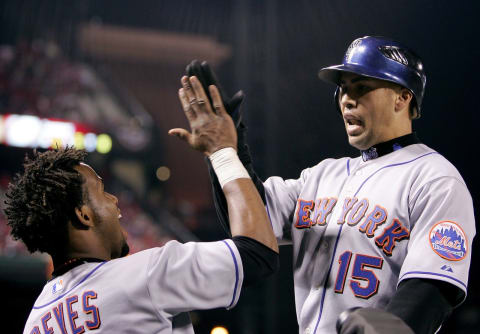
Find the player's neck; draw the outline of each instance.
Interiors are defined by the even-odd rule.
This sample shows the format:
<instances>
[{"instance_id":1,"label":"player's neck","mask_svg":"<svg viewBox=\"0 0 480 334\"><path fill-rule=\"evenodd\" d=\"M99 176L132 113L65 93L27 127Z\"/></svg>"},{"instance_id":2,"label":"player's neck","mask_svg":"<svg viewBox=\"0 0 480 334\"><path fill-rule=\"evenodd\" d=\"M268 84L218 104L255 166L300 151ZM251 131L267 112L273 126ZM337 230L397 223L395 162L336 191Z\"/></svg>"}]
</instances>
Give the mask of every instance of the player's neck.
<instances>
[{"instance_id":1,"label":"player's neck","mask_svg":"<svg viewBox=\"0 0 480 334\"><path fill-rule=\"evenodd\" d=\"M64 251L65 256L59 259L64 262L75 258L96 258L104 260L111 260L111 250L108 248L109 242L98 233L97 233L91 228L85 230L73 228L71 228L69 232L69 243L65 252Z\"/></svg>"},{"instance_id":2,"label":"player's neck","mask_svg":"<svg viewBox=\"0 0 480 334\"><path fill-rule=\"evenodd\" d=\"M381 127L382 130L378 133L376 143L371 146L376 146L382 143L390 141L408 135L412 133L412 125L411 120L404 118L399 118L390 125Z\"/></svg>"},{"instance_id":3,"label":"player's neck","mask_svg":"<svg viewBox=\"0 0 480 334\"><path fill-rule=\"evenodd\" d=\"M74 267L75 267L80 260L88 262L93 262L89 260L102 261L106 261L111 259L111 257L104 247L97 246L95 242L86 242L80 247L77 242L71 242L64 250L54 255L52 253L52 259L54 267L54 272L58 272L60 271L65 272Z\"/></svg>"}]
</instances>

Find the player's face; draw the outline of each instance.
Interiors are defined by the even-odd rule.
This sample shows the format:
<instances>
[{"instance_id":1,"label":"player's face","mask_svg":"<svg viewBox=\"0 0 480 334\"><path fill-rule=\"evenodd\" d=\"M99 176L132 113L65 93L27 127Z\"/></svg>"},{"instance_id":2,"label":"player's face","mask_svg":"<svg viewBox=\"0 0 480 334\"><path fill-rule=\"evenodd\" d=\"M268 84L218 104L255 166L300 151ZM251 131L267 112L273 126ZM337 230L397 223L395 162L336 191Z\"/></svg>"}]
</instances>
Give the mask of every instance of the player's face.
<instances>
[{"instance_id":1,"label":"player's face","mask_svg":"<svg viewBox=\"0 0 480 334\"><path fill-rule=\"evenodd\" d=\"M349 142L351 145L359 149L367 149L373 145L395 138L397 124L394 117L395 103L395 99L397 95L394 84L385 81L364 77L350 73L343 73L340 85L339 103L343 118Z\"/></svg>"},{"instance_id":2,"label":"player's face","mask_svg":"<svg viewBox=\"0 0 480 334\"><path fill-rule=\"evenodd\" d=\"M126 239L126 232L121 226L119 221L121 214L118 205L118 201L117 197L105 191L103 181L91 167L83 163L76 167L85 180L84 189L87 193L88 200L87 204L93 212L93 221L97 232L103 241L105 246L110 253L112 259L128 255L129 249Z\"/></svg>"}]
</instances>

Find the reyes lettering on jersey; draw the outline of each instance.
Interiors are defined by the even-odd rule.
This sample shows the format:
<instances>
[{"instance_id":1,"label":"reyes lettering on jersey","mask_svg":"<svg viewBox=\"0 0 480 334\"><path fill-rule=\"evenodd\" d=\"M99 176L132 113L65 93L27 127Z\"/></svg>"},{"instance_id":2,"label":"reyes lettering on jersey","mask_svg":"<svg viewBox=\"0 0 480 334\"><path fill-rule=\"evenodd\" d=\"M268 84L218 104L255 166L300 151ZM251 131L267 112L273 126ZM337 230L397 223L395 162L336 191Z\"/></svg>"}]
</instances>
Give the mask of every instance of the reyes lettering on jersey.
<instances>
[{"instance_id":1,"label":"reyes lettering on jersey","mask_svg":"<svg viewBox=\"0 0 480 334\"><path fill-rule=\"evenodd\" d=\"M369 210L369 202L366 198L359 200L357 197L351 198L346 197L344 201L339 219L337 220L337 224L342 225L346 223L349 227L358 227L358 231L364 234L369 238L375 237L375 243L387 256L391 256L397 242L409 238L410 232L398 218L391 219L391 223L386 226L381 233L377 233L378 227L386 222L388 218L388 213L386 209L379 205L375 205L374 208ZM297 218L294 226L298 229L310 228L316 225L323 226L327 224L327 218L337 203L337 199L333 197L329 198L320 198L315 201L307 201L302 199L298 199L296 216L297 214Z\"/></svg>"},{"instance_id":2,"label":"reyes lettering on jersey","mask_svg":"<svg viewBox=\"0 0 480 334\"><path fill-rule=\"evenodd\" d=\"M97 292L90 290L83 292L79 301L79 295L76 294L63 299L50 309L46 311L40 320L40 324L33 327L29 332L31 334L79 334L83 333L87 330L91 331L100 328L101 323L100 312L94 301L97 297ZM85 319L83 322L79 320L80 315L84 315Z\"/></svg>"}]
</instances>

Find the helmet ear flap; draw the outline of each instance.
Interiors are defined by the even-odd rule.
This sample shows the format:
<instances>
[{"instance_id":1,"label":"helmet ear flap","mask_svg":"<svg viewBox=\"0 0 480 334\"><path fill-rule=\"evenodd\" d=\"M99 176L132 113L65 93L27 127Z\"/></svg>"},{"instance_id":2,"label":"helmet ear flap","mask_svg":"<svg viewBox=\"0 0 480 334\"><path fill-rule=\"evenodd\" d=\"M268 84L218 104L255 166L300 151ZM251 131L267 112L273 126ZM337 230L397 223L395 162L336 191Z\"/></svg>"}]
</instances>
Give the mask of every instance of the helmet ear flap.
<instances>
[{"instance_id":1,"label":"helmet ear flap","mask_svg":"<svg viewBox=\"0 0 480 334\"><path fill-rule=\"evenodd\" d=\"M340 86L337 86L337 87L334 93L334 100L337 111L341 114L340 115L342 114L340 106L340 100L339 102L340 94Z\"/></svg>"}]
</instances>

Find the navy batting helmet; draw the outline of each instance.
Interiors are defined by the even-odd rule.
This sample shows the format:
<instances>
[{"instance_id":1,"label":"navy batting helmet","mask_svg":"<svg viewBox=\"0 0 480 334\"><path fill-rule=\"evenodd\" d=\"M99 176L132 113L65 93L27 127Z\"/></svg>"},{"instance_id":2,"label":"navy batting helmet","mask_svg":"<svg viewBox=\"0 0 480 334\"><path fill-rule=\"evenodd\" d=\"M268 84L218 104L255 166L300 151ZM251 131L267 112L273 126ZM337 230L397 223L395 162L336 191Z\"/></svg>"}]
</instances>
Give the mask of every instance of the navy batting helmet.
<instances>
[{"instance_id":1,"label":"navy batting helmet","mask_svg":"<svg viewBox=\"0 0 480 334\"><path fill-rule=\"evenodd\" d=\"M413 52L405 46L393 40L383 37L376 37L367 36L357 39L352 42L348 48L343 59L342 64L323 68L319 72L320 79L339 85L342 72L349 72L368 77L389 81L400 85L410 90L414 96L414 105L416 118L420 118L420 112L426 81L426 77L421 59ZM339 87L337 87L334 98L338 108L338 101Z\"/></svg>"}]
</instances>

